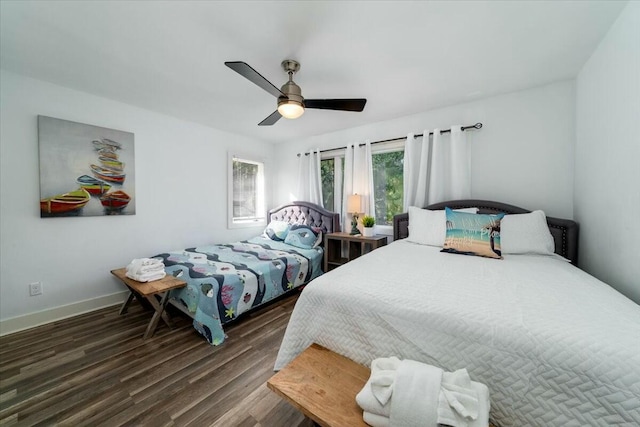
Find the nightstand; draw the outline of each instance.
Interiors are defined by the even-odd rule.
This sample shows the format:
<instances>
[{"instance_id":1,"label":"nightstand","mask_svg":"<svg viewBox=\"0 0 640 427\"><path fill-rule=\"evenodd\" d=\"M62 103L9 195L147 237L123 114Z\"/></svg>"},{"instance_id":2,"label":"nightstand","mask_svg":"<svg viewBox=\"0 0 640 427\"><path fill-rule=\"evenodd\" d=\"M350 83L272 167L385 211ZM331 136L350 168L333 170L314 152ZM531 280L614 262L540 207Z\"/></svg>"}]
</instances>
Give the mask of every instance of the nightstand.
<instances>
[{"instance_id":1,"label":"nightstand","mask_svg":"<svg viewBox=\"0 0 640 427\"><path fill-rule=\"evenodd\" d=\"M377 235L370 237L366 237L359 235L351 235L345 232L339 232L326 234L324 244L325 251L324 258L324 272L327 272L356 258L362 255L387 244L387 237L382 235ZM343 242L346 242L346 257L342 257L342 250Z\"/></svg>"}]
</instances>

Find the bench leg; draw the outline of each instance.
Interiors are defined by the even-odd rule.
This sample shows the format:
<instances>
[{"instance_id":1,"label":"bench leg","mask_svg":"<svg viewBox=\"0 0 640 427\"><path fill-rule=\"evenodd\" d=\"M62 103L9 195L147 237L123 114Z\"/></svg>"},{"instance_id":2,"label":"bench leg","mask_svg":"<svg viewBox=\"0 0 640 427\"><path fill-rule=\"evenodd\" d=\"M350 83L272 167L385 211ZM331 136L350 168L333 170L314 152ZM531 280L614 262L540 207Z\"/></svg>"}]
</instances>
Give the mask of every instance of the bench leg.
<instances>
[{"instance_id":1,"label":"bench leg","mask_svg":"<svg viewBox=\"0 0 640 427\"><path fill-rule=\"evenodd\" d=\"M134 294L131 290L130 293L127 299L123 304L119 312L119 315L122 315L126 313L129 305L134 298Z\"/></svg>"},{"instance_id":2,"label":"bench leg","mask_svg":"<svg viewBox=\"0 0 640 427\"><path fill-rule=\"evenodd\" d=\"M159 303L155 298L153 294L148 300L155 310L155 312L150 322L144 335L144 339L151 337L154 333L160 318L162 318L169 327L172 328L173 324L165 312L165 308L169 299L169 293L170 292L166 291Z\"/></svg>"}]
</instances>

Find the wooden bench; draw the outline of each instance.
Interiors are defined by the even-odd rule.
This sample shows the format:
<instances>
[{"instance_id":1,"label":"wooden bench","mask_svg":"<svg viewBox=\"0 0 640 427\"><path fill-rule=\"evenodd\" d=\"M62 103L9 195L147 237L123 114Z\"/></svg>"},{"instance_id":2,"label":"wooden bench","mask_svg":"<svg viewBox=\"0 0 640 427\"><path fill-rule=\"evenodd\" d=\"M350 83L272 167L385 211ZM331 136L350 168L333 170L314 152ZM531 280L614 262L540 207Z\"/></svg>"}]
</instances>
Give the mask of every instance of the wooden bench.
<instances>
[{"instance_id":1,"label":"wooden bench","mask_svg":"<svg viewBox=\"0 0 640 427\"><path fill-rule=\"evenodd\" d=\"M111 270L111 273L123 282L127 286L130 291L128 298L123 304L119 312L120 315L125 314L129 305L135 297L142 305L145 300L152 306L155 311L142 339L147 339L153 335L160 318L171 328L172 323L165 311L168 300L169 294L171 290L186 286L186 282L169 275L162 279L150 282L139 282L127 277L125 267L119 269ZM158 301L154 296L162 294L162 298Z\"/></svg>"},{"instance_id":2,"label":"wooden bench","mask_svg":"<svg viewBox=\"0 0 640 427\"><path fill-rule=\"evenodd\" d=\"M283 369L268 380L267 385L271 390L285 399L313 421L323 427L368 426L363 420L362 410L355 401L355 396L364 386L370 375L370 369L314 343Z\"/></svg>"},{"instance_id":3,"label":"wooden bench","mask_svg":"<svg viewBox=\"0 0 640 427\"><path fill-rule=\"evenodd\" d=\"M313 344L302 353L283 369L267 381L267 386L277 394L284 398L304 414L322 427L367 426L362 417L362 410L356 403L355 396L364 386L370 375L370 369L342 356L337 354L317 344Z\"/></svg>"}]
</instances>

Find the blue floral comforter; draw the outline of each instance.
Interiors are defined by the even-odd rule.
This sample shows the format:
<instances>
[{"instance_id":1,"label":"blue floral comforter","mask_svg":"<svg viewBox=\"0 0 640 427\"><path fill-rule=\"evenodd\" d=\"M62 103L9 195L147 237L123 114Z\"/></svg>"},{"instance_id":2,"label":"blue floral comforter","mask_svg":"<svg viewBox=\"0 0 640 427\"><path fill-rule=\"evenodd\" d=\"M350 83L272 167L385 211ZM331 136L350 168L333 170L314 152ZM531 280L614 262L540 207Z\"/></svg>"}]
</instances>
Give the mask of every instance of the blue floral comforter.
<instances>
[{"instance_id":1,"label":"blue floral comforter","mask_svg":"<svg viewBox=\"0 0 640 427\"><path fill-rule=\"evenodd\" d=\"M186 287L172 291L171 298L191 313L194 319L193 325L207 340L210 344L219 345L224 341L225 335L222 325L232 320L247 310L261 305L309 281L322 274L321 266L323 255L323 248L303 249L262 237L256 237L248 240L234 243L190 248L183 250L160 254L154 257L164 261L166 272L188 282Z\"/></svg>"}]
</instances>

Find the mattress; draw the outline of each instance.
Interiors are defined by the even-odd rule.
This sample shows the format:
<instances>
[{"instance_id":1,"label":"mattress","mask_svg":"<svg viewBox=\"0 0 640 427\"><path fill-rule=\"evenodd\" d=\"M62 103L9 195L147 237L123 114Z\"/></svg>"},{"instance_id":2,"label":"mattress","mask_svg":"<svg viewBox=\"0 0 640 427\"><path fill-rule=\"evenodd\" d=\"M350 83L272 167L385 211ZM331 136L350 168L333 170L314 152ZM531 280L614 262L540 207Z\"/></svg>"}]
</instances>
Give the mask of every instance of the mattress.
<instances>
[{"instance_id":1,"label":"mattress","mask_svg":"<svg viewBox=\"0 0 640 427\"><path fill-rule=\"evenodd\" d=\"M640 307L607 285L557 257L528 255L504 255L504 260L441 253L438 248L411 243L401 240L376 250L314 280L303 291L291 316L275 365L278 371L314 341L367 367L377 357L397 356L438 366L447 371L467 368L473 380L486 384L490 388L492 422L498 426L640 426Z\"/></svg>"}]
</instances>

